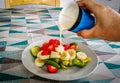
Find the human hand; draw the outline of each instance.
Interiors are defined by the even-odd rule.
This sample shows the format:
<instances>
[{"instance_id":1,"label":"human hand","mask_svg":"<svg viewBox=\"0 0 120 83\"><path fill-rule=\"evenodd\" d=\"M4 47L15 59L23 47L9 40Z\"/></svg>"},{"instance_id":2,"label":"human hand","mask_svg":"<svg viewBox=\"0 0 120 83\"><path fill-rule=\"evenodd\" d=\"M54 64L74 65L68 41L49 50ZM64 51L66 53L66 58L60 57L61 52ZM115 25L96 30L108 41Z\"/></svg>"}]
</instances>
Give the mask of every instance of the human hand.
<instances>
[{"instance_id":1,"label":"human hand","mask_svg":"<svg viewBox=\"0 0 120 83\"><path fill-rule=\"evenodd\" d=\"M107 6L102 5L97 3L93 0L81 0L77 2L80 7L85 9L85 10L94 14L96 21L95 26L92 28L88 30L82 30L77 33L78 36L82 36L84 38L99 38L107 40L116 41L120 41L120 14L115 11L109 7Z\"/></svg>"}]
</instances>

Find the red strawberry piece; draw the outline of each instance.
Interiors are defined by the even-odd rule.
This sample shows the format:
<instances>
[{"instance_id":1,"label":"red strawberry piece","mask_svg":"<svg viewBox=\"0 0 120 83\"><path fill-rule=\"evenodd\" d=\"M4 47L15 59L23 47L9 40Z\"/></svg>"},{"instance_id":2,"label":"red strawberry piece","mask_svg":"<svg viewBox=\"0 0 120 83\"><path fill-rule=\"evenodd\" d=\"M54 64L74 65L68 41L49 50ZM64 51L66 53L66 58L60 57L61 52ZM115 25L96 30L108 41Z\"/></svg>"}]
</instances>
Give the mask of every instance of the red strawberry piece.
<instances>
[{"instance_id":1,"label":"red strawberry piece","mask_svg":"<svg viewBox=\"0 0 120 83\"><path fill-rule=\"evenodd\" d=\"M41 46L40 50L45 50L50 46L49 42L45 42L44 44L43 42L42 48Z\"/></svg>"},{"instance_id":2,"label":"red strawberry piece","mask_svg":"<svg viewBox=\"0 0 120 83\"><path fill-rule=\"evenodd\" d=\"M50 45L47 49L50 51L51 51L55 50L55 46L54 45Z\"/></svg>"},{"instance_id":3,"label":"red strawberry piece","mask_svg":"<svg viewBox=\"0 0 120 83\"><path fill-rule=\"evenodd\" d=\"M48 50L43 50L41 54L44 55L50 55L50 51Z\"/></svg>"},{"instance_id":4,"label":"red strawberry piece","mask_svg":"<svg viewBox=\"0 0 120 83\"><path fill-rule=\"evenodd\" d=\"M47 65L47 69L49 73L56 73L58 70L58 68L51 65Z\"/></svg>"},{"instance_id":5,"label":"red strawberry piece","mask_svg":"<svg viewBox=\"0 0 120 83\"><path fill-rule=\"evenodd\" d=\"M70 44L63 44L64 50L66 50L70 49Z\"/></svg>"},{"instance_id":6,"label":"red strawberry piece","mask_svg":"<svg viewBox=\"0 0 120 83\"><path fill-rule=\"evenodd\" d=\"M54 40L55 42L55 44L60 45L60 41L56 39Z\"/></svg>"},{"instance_id":7,"label":"red strawberry piece","mask_svg":"<svg viewBox=\"0 0 120 83\"><path fill-rule=\"evenodd\" d=\"M73 45L70 46L70 48L76 50L77 48L77 46L73 44Z\"/></svg>"},{"instance_id":8,"label":"red strawberry piece","mask_svg":"<svg viewBox=\"0 0 120 83\"><path fill-rule=\"evenodd\" d=\"M60 46L60 41L56 39L51 39L50 41L49 39L49 44L52 45L54 45L56 48L59 44Z\"/></svg>"},{"instance_id":9,"label":"red strawberry piece","mask_svg":"<svg viewBox=\"0 0 120 83\"><path fill-rule=\"evenodd\" d=\"M52 40L49 40L49 44L54 44L54 39L50 39Z\"/></svg>"}]
</instances>

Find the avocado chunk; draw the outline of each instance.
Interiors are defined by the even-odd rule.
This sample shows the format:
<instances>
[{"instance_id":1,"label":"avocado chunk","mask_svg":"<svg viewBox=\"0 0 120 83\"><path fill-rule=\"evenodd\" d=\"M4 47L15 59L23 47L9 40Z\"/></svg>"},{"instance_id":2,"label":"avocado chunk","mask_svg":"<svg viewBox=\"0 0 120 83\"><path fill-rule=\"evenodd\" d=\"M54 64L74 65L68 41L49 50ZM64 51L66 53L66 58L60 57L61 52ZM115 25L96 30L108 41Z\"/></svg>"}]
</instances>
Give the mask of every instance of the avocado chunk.
<instances>
[{"instance_id":1,"label":"avocado chunk","mask_svg":"<svg viewBox=\"0 0 120 83\"><path fill-rule=\"evenodd\" d=\"M60 64L62 69L67 70L69 68L61 63Z\"/></svg>"},{"instance_id":2,"label":"avocado chunk","mask_svg":"<svg viewBox=\"0 0 120 83\"><path fill-rule=\"evenodd\" d=\"M75 58L76 59L72 59L74 60L72 61L74 65L78 66L79 67L84 67L86 64L85 63L80 61L79 59Z\"/></svg>"},{"instance_id":3,"label":"avocado chunk","mask_svg":"<svg viewBox=\"0 0 120 83\"><path fill-rule=\"evenodd\" d=\"M62 63L63 65L68 66L69 62L68 60L63 60Z\"/></svg>"},{"instance_id":4,"label":"avocado chunk","mask_svg":"<svg viewBox=\"0 0 120 83\"><path fill-rule=\"evenodd\" d=\"M69 60L69 65L70 67L74 66L73 61L71 60Z\"/></svg>"},{"instance_id":5,"label":"avocado chunk","mask_svg":"<svg viewBox=\"0 0 120 83\"><path fill-rule=\"evenodd\" d=\"M92 58L88 57L87 58L82 61L82 62L87 63L91 61L91 59Z\"/></svg>"}]
</instances>

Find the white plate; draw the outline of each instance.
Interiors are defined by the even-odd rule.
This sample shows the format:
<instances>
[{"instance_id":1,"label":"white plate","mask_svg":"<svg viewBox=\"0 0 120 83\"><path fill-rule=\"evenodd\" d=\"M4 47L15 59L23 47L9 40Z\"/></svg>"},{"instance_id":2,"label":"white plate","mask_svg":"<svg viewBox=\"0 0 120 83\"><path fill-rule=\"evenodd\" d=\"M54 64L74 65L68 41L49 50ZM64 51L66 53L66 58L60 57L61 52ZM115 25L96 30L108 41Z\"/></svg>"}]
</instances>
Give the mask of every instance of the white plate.
<instances>
[{"instance_id":1,"label":"white plate","mask_svg":"<svg viewBox=\"0 0 120 83\"><path fill-rule=\"evenodd\" d=\"M69 39L62 39L62 43L65 43L78 42L78 48L85 52L85 54L86 52L88 56L91 57L92 61L89 63L83 68L75 67L71 67L66 70L59 70L57 73L53 74L48 73L45 69L37 67L38 66L35 66L34 62L34 58L32 57L30 53L30 49L34 46L37 45L41 46L42 44L43 43L49 40L51 38L47 38L47 39L40 40L31 44L27 47L25 48L22 54L22 60L23 64L28 70L36 75L37 75L44 78L55 80L67 81L68 80L76 80L82 78L83 78L89 75L94 71L97 66L98 60L96 54L89 48L85 45L81 43L80 43L77 41Z\"/></svg>"}]
</instances>

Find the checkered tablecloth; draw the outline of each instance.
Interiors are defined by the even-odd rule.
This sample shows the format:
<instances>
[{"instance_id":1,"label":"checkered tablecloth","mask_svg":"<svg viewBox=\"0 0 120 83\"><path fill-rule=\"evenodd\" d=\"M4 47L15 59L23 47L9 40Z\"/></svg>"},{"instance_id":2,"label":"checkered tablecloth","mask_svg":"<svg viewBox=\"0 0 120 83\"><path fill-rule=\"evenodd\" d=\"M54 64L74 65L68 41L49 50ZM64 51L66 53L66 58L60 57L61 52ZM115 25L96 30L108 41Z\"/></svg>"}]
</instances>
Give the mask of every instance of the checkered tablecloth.
<instances>
[{"instance_id":1,"label":"checkered tablecloth","mask_svg":"<svg viewBox=\"0 0 120 83\"><path fill-rule=\"evenodd\" d=\"M120 83L120 42L115 42L107 41L100 39L84 39L81 37L79 37L74 33L68 31L64 31L62 35L63 38L78 40L83 43L87 45L96 53L99 59L98 66L97 68L92 74L85 78L79 80L69 81L61 82L63 81L56 81L43 78L37 76L29 72L23 65L21 61L21 54L25 47L26 47L31 43L35 41L37 41L44 38L53 37L59 37L59 30L57 25L56 24L57 19L58 21L58 16L61 9L62 8L51 8L47 9L41 8L43 9L0 9L0 83L54 83L52 82L57 83Z\"/></svg>"}]
</instances>

